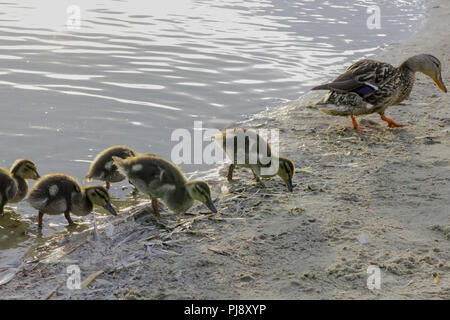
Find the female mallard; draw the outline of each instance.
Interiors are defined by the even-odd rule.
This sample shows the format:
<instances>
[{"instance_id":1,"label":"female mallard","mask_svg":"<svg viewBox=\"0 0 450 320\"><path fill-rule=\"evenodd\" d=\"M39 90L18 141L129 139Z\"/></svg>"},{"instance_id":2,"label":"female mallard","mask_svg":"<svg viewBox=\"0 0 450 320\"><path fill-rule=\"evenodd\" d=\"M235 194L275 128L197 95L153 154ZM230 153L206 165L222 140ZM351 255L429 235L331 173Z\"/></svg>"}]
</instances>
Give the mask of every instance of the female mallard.
<instances>
[{"instance_id":1,"label":"female mallard","mask_svg":"<svg viewBox=\"0 0 450 320\"><path fill-rule=\"evenodd\" d=\"M136 152L127 147L123 146L113 146L106 149L101 152L96 156L91 164L88 172L85 178L85 181L98 180L106 182L106 189L109 190L111 183L119 182L125 179L125 176L120 173L115 165L114 165L112 157L116 156L124 159L131 156L136 156Z\"/></svg>"},{"instance_id":2,"label":"female mallard","mask_svg":"<svg viewBox=\"0 0 450 320\"><path fill-rule=\"evenodd\" d=\"M342 74L336 78L333 82L312 88L312 90L329 90L328 94L317 104L318 109L330 115L350 116L353 124L353 129L362 130L363 128L359 126L354 116L374 113L376 112L380 114L382 120L386 121L389 127L402 127L406 125L396 123L391 119L386 117L384 113L388 106L396 105L408 98L414 84L416 72L421 72L433 79L437 85L442 91L448 92L443 82L441 72L441 64L439 60L433 56L428 54L421 54L411 57L403 62L399 67L395 67L387 63L371 60L360 60L352 65Z\"/></svg>"},{"instance_id":3,"label":"female mallard","mask_svg":"<svg viewBox=\"0 0 450 320\"><path fill-rule=\"evenodd\" d=\"M70 212L80 216L84 216L92 212L94 204L105 208L113 215L117 215L110 202L110 198L107 190L101 186L88 186L84 188L80 186L76 179L70 176L63 174L51 174L43 177L33 188L28 196L27 200L31 206L39 211L38 226L42 228L42 219L44 214L55 215L63 213L68 222L71 226L75 225L70 216Z\"/></svg>"},{"instance_id":4,"label":"female mallard","mask_svg":"<svg viewBox=\"0 0 450 320\"><path fill-rule=\"evenodd\" d=\"M204 181L187 181L184 175L178 167L172 163L154 155L147 154L125 159L113 156L114 162L118 169L123 175L127 176L130 182L140 191L151 196L152 202L152 207L155 213L159 216L158 198L161 198L168 208L177 213L184 213L193 205L194 199L204 203L213 213L217 212L212 200L209 187Z\"/></svg>"},{"instance_id":5,"label":"female mallard","mask_svg":"<svg viewBox=\"0 0 450 320\"><path fill-rule=\"evenodd\" d=\"M16 203L21 201L26 195L28 191L28 186L25 179L31 179L36 180L40 178L35 164L31 160L25 159L20 159L14 163L10 171L4 168L0 167L0 217L3 213L3 209L7 202Z\"/></svg>"},{"instance_id":6,"label":"female mallard","mask_svg":"<svg viewBox=\"0 0 450 320\"><path fill-rule=\"evenodd\" d=\"M219 143L228 156L233 162L229 168L227 177L228 181L233 181L233 172L236 167L243 167L251 169L256 180L260 183L260 178L268 178L279 175L285 183L289 191L293 190L292 178L295 173L294 163L289 159L282 156L278 156L275 161L273 161L271 148L268 142L261 137L256 131L250 130L243 128L234 128L225 130L220 134L213 137L215 141ZM242 154L242 159L239 159L239 154ZM241 146L239 142L241 140Z\"/></svg>"}]
</instances>

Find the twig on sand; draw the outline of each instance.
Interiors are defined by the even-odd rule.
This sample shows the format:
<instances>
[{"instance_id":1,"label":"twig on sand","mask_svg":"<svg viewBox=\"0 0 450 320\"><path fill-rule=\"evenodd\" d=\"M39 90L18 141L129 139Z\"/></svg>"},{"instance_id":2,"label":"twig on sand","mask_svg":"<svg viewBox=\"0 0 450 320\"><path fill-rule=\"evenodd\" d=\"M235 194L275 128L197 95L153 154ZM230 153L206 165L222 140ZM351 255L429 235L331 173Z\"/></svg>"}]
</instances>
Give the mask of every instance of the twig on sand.
<instances>
[{"instance_id":1,"label":"twig on sand","mask_svg":"<svg viewBox=\"0 0 450 320\"><path fill-rule=\"evenodd\" d=\"M43 296L42 300L49 300L54 294L65 282L66 281L61 281L57 286L44 297Z\"/></svg>"},{"instance_id":2,"label":"twig on sand","mask_svg":"<svg viewBox=\"0 0 450 320\"><path fill-rule=\"evenodd\" d=\"M165 228L169 230L173 230L178 228L179 227L183 227L180 229L189 229L195 221L202 220L206 218L214 217L217 214L199 214L189 219L181 219L181 221L172 225L164 225Z\"/></svg>"},{"instance_id":3,"label":"twig on sand","mask_svg":"<svg viewBox=\"0 0 450 320\"><path fill-rule=\"evenodd\" d=\"M81 284L80 289L84 289L85 288L93 281L99 276L104 273L104 270L101 270L97 272L93 274L92 274Z\"/></svg>"},{"instance_id":4,"label":"twig on sand","mask_svg":"<svg viewBox=\"0 0 450 320\"><path fill-rule=\"evenodd\" d=\"M225 256L229 256L230 254L228 252L218 249L213 248L209 248L207 249L217 254L223 255Z\"/></svg>"},{"instance_id":5,"label":"twig on sand","mask_svg":"<svg viewBox=\"0 0 450 320\"><path fill-rule=\"evenodd\" d=\"M69 250L65 252L62 253L61 256L58 257L59 260L65 256L69 255L70 254L83 245L87 242L87 239L86 239L80 243ZM36 259L28 263L36 263L35 265L28 270L26 271L32 271L35 269L48 259L49 256L46 257L42 259ZM50 264L46 264L44 268L42 270L49 265Z\"/></svg>"}]
</instances>

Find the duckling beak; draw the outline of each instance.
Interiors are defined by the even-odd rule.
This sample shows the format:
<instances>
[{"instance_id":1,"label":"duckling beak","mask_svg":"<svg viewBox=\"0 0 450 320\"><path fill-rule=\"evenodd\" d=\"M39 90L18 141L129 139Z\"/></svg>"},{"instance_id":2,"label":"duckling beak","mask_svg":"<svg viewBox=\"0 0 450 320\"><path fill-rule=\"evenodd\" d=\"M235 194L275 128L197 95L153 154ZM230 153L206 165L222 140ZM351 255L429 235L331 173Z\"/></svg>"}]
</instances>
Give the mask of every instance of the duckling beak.
<instances>
[{"instance_id":1,"label":"duckling beak","mask_svg":"<svg viewBox=\"0 0 450 320\"><path fill-rule=\"evenodd\" d=\"M436 84L443 92L447 93L447 89L443 82L442 77L442 75L438 75L440 76L433 79Z\"/></svg>"},{"instance_id":2,"label":"duckling beak","mask_svg":"<svg viewBox=\"0 0 450 320\"><path fill-rule=\"evenodd\" d=\"M107 202L104 207L105 209L109 211L112 215L117 216L117 214L115 210L112 206L110 202Z\"/></svg>"},{"instance_id":3,"label":"duckling beak","mask_svg":"<svg viewBox=\"0 0 450 320\"><path fill-rule=\"evenodd\" d=\"M292 178L288 178L285 182L286 182L286 185L289 191L292 192L293 190Z\"/></svg>"},{"instance_id":4,"label":"duckling beak","mask_svg":"<svg viewBox=\"0 0 450 320\"><path fill-rule=\"evenodd\" d=\"M37 173L39 172L35 171L35 176L34 180L37 180L41 178L41 176Z\"/></svg>"},{"instance_id":5,"label":"duckling beak","mask_svg":"<svg viewBox=\"0 0 450 320\"><path fill-rule=\"evenodd\" d=\"M217 213L217 210L212 200L209 198L207 201L206 205L213 213Z\"/></svg>"}]
</instances>

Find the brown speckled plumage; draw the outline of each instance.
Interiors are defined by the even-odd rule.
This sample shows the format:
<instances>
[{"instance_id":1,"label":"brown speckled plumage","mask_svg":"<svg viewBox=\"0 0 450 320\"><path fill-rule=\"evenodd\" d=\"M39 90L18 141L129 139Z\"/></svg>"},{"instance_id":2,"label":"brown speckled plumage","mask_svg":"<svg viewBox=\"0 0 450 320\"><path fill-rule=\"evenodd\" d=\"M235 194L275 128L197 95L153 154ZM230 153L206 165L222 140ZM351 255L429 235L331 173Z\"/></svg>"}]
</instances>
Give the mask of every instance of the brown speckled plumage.
<instances>
[{"instance_id":1,"label":"brown speckled plumage","mask_svg":"<svg viewBox=\"0 0 450 320\"><path fill-rule=\"evenodd\" d=\"M414 84L414 72L407 68L397 68L389 64L372 60L362 60L355 63L348 68L345 73L336 78L332 83L314 88L312 90L325 89L331 90L328 94L318 105L334 105L343 107L336 110L335 115L344 115L342 116L368 114L377 112L382 114L387 107L398 104L409 96ZM375 90L366 96L361 96L352 90L356 90L366 83L373 85ZM327 112L326 106L322 111Z\"/></svg>"},{"instance_id":2,"label":"brown speckled plumage","mask_svg":"<svg viewBox=\"0 0 450 320\"><path fill-rule=\"evenodd\" d=\"M317 105L318 109L325 113L333 115L348 116L361 115L375 113L379 113L383 120L387 121L389 126L395 127L400 125L396 124L390 119L384 117L385 110L390 106L396 105L409 97L415 82L415 73L419 71L427 75L434 80L442 91L447 92L442 80L440 61L432 55L422 54L410 58L404 61L399 67L395 67L390 64L373 60L361 60L353 64L342 74L337 77L333 82L315 87L311 90L330 90L327 94Z\"/></svg>"}]
</instances>

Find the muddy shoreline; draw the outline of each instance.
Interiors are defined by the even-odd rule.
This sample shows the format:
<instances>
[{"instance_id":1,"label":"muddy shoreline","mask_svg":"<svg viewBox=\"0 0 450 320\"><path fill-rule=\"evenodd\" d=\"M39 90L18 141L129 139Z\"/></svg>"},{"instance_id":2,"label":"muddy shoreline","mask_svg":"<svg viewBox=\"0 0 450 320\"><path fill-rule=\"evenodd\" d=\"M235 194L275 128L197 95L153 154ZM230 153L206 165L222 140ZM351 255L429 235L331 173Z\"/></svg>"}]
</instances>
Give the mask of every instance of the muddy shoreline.
<instances>
[{"instance_id":1,"label":"muddy shoreline","mask_svg":"<svg viewBox=\"0 0 450 320\"><path fill-rule=\"evenodd\" d=\"M146 203L102 224L97 241L92 240L92 232L55 238L53 243L38 249L36 255L11 271L11 280L0 286L0 299L450 299L450 169L450 96L439 91L430 79L418 74L413 94L403 105L389 108L386 114L398 122L410 124L405 128L389 130L376 114L359 119L371 132L352 131L350 119L328 116L308 106L317 93L307 95L282 107L256 115L238 125L255 128L280 128L280 152L294 160L297 170L294 180L295 192L289 193L279 178L266 181L266 189L254 183L251 173L241 169L234 173L239 183L229 185L225 179L225 167L220 170L221 177L210 181L219 213L209 216L200 205L190 211L198 215L177 216L166 213L160 220L155 219ZM415 53L433 53L443 63L443 78L448 86L450 66L448 34L450 30L450 3L442 0L428 4L426 24L410 39L388 47L376 58L396 64ZM83 290L67 289L68 265L79 265ZM367 288L367 269L372 264L381 269L381 289L372 291Z\"/></svg>"}]
</instances>

